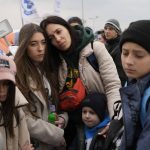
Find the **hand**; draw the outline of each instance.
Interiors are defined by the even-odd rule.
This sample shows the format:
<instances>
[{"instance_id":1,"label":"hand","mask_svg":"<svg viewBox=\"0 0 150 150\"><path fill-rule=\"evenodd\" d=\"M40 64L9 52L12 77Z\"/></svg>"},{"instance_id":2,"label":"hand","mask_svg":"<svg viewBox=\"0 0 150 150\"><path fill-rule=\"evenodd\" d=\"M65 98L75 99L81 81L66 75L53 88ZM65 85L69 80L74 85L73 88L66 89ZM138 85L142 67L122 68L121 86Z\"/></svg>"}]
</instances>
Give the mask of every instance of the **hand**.
<instances>
[{"instance_id":1,"label":"hand","mask_svg":"<svg viewBox=\"0 0 150 150\"><path fill-rule=\"evenodd\" d=\"M103 136L105 139L109 129L109 123L107 126L103 128L101 132L99 133L98 134Z\"/></svg>"},{"instance_id":2,"label":"hand","mask_svg":"<svg viewBox=\"0 0 150 150\"><path fill-rule=\"evenodd\" d=\"M65 120L62 116L58 116L58 120L56 122L55 120L55 125L61 128L64 128L65 124Z\"/></svg>"},{"instance_id":3,"label":"hand","mask_svg":"<svg viewBox=\"0 0 150 150\"><path fill-rule=\"evenodd\" d=\"M35 150L32 144L29 144L29 141L27 141L22 148L22 150Z\"/></svg>"}]
</instances>

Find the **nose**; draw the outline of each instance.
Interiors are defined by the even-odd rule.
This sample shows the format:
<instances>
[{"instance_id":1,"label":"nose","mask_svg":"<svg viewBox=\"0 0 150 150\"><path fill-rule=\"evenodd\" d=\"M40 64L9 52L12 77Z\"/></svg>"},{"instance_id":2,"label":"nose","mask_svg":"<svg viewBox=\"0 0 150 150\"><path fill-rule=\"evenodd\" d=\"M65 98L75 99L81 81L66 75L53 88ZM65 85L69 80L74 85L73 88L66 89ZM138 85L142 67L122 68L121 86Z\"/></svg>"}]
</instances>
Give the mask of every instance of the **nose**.
<instances>
[{"instance_id":1,"label":"nose","mask_svg":"<svg viewBox=\"0 0 150 150\"><path fill-rule=\"evenodd\" d=\"M89 116L89 113L88 112L85 114L86 118L90 117Z\"/></svg>"},{"instance_id":2,"label":"nose","mask_svg":"<svg viewBox=\"0 0 150 150\"><path fill-rule=\"evenodd\" d=\"M39 43L38 48L39 51L41 51L45 50L45 45L42 44L44 43Z\"/></svg>"},{"instance_id":3,"label":"nose","mask_svg":"<svg viewBox=\"0 0 150 150\"><path fill-rule=\"evenodd\" d=\"M127 65L132 65L134 60L133 59L131 55L128 55L128 57L126 57L125 61Z\"/></svg>"},{"instance_id":4,"label":"nose","mask_svg":"<svg viewBox=\"0 0 150 150\"><path fill-rule=\"evenodd\" d=\"M55 38L56 42L60 42L61 38L59 35L55 35Z\"/></svg>"}]
</instances>

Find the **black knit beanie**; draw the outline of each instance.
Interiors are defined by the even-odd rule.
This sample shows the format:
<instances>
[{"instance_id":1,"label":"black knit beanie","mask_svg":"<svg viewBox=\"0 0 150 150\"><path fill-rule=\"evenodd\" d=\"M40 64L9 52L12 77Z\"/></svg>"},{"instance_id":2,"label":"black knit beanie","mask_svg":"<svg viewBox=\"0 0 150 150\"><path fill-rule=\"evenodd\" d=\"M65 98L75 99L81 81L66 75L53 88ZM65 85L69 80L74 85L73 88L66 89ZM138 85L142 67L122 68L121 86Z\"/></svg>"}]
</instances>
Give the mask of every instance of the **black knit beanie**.
<instances>
[{"instance_id":1,"label":"black knit beanie","mask_svg":"<svg viewBox=\"0 0 150 150\"><path fill-rule=\"evenodd\" d=\"M91 93L93 94L88 94L84 100L83 101L81 106L82 108L86 106L87 106L93 109L100 119L102 121L105 117L105 115L107 107L106 96L104 94L100 93Z\"/></svg>"},{"instance_id":2,"label":"black knit beanie","mask_svg":"<svg viewBox=\"0 0 150 150\"><path fill-rule=\"evenodd\" d=\"M150 54L150 20L141 20L134 22L130 23L129 27L122 33L120 41L120 49L122 52L122 45L126 42L133 42L138 44L148 51Z\"/></svg>"}]
</instances>

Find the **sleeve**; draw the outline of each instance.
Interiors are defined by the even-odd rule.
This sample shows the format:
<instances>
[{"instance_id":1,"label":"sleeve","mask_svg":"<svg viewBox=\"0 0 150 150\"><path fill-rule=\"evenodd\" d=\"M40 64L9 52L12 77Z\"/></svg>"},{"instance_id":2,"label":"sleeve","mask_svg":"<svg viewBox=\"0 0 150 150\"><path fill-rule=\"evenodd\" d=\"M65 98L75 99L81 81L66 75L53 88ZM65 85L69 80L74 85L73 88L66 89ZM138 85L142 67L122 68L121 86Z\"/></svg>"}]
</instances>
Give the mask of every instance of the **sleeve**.
<instances>
[{"instance_id":1,"label":"sleeve","mask_svg":"<svg viewBox=\"0 0 150 150\"><path fill-rule=\"evenodd\" d=\"M30 135L32 137L44 143L54 146L59 146L59 142L61 145L61 143L64 139L63 137L64 133L64 132L65 131L60 128L54 125L39 118L40 119L36 118L32 118L34 117L28 112L27 114L26 112L26 119Z\"/></svg>"},{"instance_id":2,"label":"sleeve","mask_svg":"<svg viewBox=\"0 0 150 150\"><path fill-rule=\"evenodd\" d=\"M112 58L106 49L103 43L98 42L94 42L94 53L97 59L99 66L100 75L102 80L105 91L105 93L107 97L107 102L109 113L111 117L113 116L114 112L113 106L116 101L121 100L120 94L119 90L121 86L121 84L117 71L115 64Z\"/></svg>"},{"instance_id":3,"label":"sleeve","mask_svg":"<svg viewBox=\"0 0 150 150\"><path fill-rule=\"evenodd\" d=\"M142 130L139 138L137 142L137 146L136 150L149 150L150 148L149 149L150 145L150 142L149 144L150 140L150 115L147 115L145 122L144 121L144 126ZM148 113L150 112L149 110Z\"/></svg>"},{"instance_id":4,"label":"sleeve","mask_svg":"<svg viewBox=\"0 0 150 150\"><path fill-rule=\"evenodd\" d=\"M18 138L19 140L19 144L22 148L26 143L30 143L30 137L28 129L26 120L25 115L22 109L23 108L19 108L18 110L20 119L19 127L18 128L19 130L18 135L19 133Z\"/></svg>"},{"instance_id":5,"label":"sleeve","mask_svg":"<svg viewBox=\"0 0 150 150\"><path fill-rule=\"evenodd\" d=\"M6 142L7 144L6 139L6 135L5 128L2 126L0 126L0 150L5 150L6 148Z\"/></svg>"}]
</instances>

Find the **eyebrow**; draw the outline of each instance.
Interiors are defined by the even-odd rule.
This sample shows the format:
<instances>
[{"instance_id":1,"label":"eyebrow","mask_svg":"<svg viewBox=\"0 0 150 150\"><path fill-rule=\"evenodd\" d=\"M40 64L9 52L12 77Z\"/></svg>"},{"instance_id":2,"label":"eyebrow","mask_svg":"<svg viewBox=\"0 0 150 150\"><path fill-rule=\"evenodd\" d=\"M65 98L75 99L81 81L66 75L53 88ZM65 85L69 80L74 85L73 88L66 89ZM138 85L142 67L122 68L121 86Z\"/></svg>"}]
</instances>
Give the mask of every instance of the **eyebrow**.
<instances>
[{"instance_id":1,"label":"eyebrow","mask_svg":"<svg viewBox=\"0 0 150 150\"><path fill-rule=\"evenodd\" d=\"M58 30L62 29L60 28L56 28L55 32L54 30L53 33L48 35L49 36L53 36L57 31Z\"/></svg>"},{"instance_id":2,"label":"eyebrow","mask_svg":"<svg viewBox=\"0 0 150 150\"><path fill-rule=\"evenodd\" d=\"M30 43L34 42L38 42L39 40L32 40L34 41L30 41ZM44 39L43 39L39 41L46 41L45 37Z\"/></svg>"},{"instance_id":3,"label":"eyebrow","mask_svg":"<svg viewBox=\"0 0 150 150\"><path fill-rule=\"evenodd\" d=\"M143 53L145 51L138 49L132 49L133 53ZM122 48L122 51L130 51L128 49L124 48Z\"/></svg>"}]
</instances>

